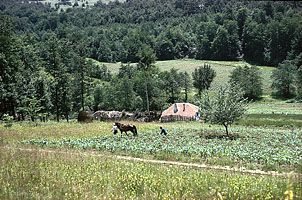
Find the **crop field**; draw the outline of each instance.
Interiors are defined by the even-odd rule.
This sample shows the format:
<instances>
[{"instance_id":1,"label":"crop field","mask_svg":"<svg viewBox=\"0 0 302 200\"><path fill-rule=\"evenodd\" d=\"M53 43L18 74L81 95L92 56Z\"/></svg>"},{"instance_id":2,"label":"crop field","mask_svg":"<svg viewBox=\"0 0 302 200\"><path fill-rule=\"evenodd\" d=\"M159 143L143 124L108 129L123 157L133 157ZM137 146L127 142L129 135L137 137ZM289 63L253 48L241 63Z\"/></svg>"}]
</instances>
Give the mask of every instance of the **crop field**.
<instances>
[{"instance_id":1,"label":"crop field","mask_svg":"<svg viewBox=\"0 0 302 200\"><path fill-rule=\"evenodd\" d=\"M53 123L35 124L21 123L9 128L0 127L0 145L1 149L0 163L2 167L0 171L0 182L2 186L0 190L0 199L14 199L18 198L33 199L50 199L54 197L61 199L97 199L101 198L118 199L131 199L135 198L154 199L247 199L252 196L261 199L274 199L291 195L301 197L302 187L297 178L290 178L248 175L232 172L215 172L211 170L201 170L185 167L160 165L117 160L104 157L91 157L76 155L71 156L61 154L43 152L38 149L61 149L67 153L76 151L83 152L95 151L105 155L126 155L150 159L171 160L215 165L239 167L250 169L277 170L281 172L295 171L301 173L301 166L302 130L298 129L248 128L237 126L232 127L232 140L221 137L223 133L222 127L205 125L197 122L184 123L137 123L139 137L112 135L110 122L96 122L89 124L67 123ZM167 128L169 135L165 137L158 134L158 127L163 125ZM34 148L33 152L26 152L6 147Z\"/></svg>"},{"instance_id":2,"label":"crop field","mask_svg":"<svg viewBox=\"0 0 302 200\"><path fill-rule=\"evenodd\" d=\"M175 160L179 160L193 162L199 162L218 165L228 165L249 168L258 168L268 170L298 170L301 166L302 150L302 131L297 129L279 130L259 127L251 129L238 126L232 129L234 137L232 140L223 138L223 131L220 127L204 125L197 123L166 124L167 128L170 133L168 137L160 137L158 132L160 124L139 124L139 138L127 137L120 137L120 135L113 136L110 132L110 123L101 123L100 126L104 126L108 129L104 132L101 132L99 136L76 138L65 138L49 139L45 138L25 140L22 141L23 144L36 145L43 147L51 147L60 148L64 147L82 149L91 149L139 157L149 157L158 159Z\"/></svg>"},{"instance_id":3,"label":"crop field","mask_svg":"<svg viewBox=\"0 0 302 200\"><path fill-rule=\"evenodd\" d=\"M253 102L249 104L246 117L237 123L243 125L264 126L268 126L272 125L281 127L284 126L292 127L290 126L302 127L302 103L290 103L283 100L279 100L273 99L269 97L264 97L264 99L260 101Z\"/></svg>"},{"instance_id":4,"label":"crop field","mask_svg":"<svg viewBox=\"0 0 302 200\"><path fill-rule=\"evenodd\" d=\"M230 74L235 67L249 65L248 63L240 61L214 61L187 59L183 59L179 60L158 61L154 64L162 70L169 70L173 68L178 69L183 72L186 71L191 75L194 69L205 64L205 63L210 64L217 74L213 81L212 88L216 88L219 86L224 85L228 82ZM270 77L274 68L265 66L259 66L263 81L263 88L264 94L271 94L271 88L272 81ZM100 65L105 64L113 73L117 73L120 67L121 63L111 63L99 62L95 61L93 62Z\"/></svg>"},{"instance_id":5,"label":"crop field","mask_svg":"<svg viewBox=\"0 0 302 200\"><path fill-rule=\"evenodd\" d=\"M81 149L84 150L96 150L133 156L169 160L177 160L191 162L204 163L216 165L227 165L255 169L289 171L295 170L297 173L302 168L302 129L295 127L285 127L277 129L273 127L255 127L235 126L231 127L232 138L228 139L224 137L224 131L222 127L205 124L198 122L165 123L136 123L139 133L139 137L113 135L111 131L112 122L96 122L91 124L63 123L53 123L35 126L20 124L8 129L6 128L1 128L0 140L3 144L16 145L33 145L41 147ZM159 126L164 126L168 129L169 134L166 138L159 135Z\"/></svg>"},{"instance_id":6,"label":"crop field","mask_svg":"<svg viewBox=\"0 0 302 200\"><path fill-rule=\"evenodd\" d=\"M31 199L51 199L55 197L61 199L99 199L101 194L103 199L213 199L248 199L252 196L259 199L275 199L291 195L299 199L302 191L300 180L296 176L278 177L242 174L241 173L195 169L190 167L174 166L118 160L104 156L107 155L125 155L134 157L191 163L200 163L217 166L227 166L244 169L302 173L302 130L298 128L251 127L237 126L231 127L231 139L225 138L222 127L209 125L198 122L164 123L135 123L138 128L139 137L114 135L111 133L112 122L96 122L88 124L48 122L39 124L20 123L6 129L0 124L0 182L2 186L0 190L0 199L16 199L20 198ZM92 152L101 156L95 157L84 156L73 154L71 152ZM159 126L164 126L168 131L168 136L159 136ZM45 152L41 149L61 150L67 154ZM22 151L15 148L30 148L34 151Z\"/></svg>"}]
</instances>

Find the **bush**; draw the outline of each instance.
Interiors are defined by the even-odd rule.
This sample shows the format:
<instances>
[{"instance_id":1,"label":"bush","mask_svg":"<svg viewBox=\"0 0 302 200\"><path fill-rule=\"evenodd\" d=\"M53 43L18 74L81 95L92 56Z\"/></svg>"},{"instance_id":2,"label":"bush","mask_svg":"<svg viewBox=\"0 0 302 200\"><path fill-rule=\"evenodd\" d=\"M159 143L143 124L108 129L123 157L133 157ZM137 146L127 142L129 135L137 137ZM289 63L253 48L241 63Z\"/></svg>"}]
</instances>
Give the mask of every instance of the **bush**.
<instances>
[{"instance_id":1,"label":"bush","mask_svg":"<svg viewBox=\"0 0 302 200\"><path fill-rule=\"evenodd\" d=\"M254 66L249 67L247 65L243 67L239 67L233 70L230 77L230 84L233 85L237 85L242 89L244 97L250 99L256 99L261 97L263 91L262 90L262 85L261 74L258 68Z\"/></svg>"},{"instance_id":2,"label":"bush","mask_svg":"<svg viewBox=\"0 0 302 200\"><path fill-rule=\"evenodd\" d=\"M78 115L78 122L84 122L88 123L93 121L93 116L88 113L89 112L84 111L80 111Z\"/></svg>"},{"instance_id":3,"label":"bush","mask_svg":"<svg viewBox=\"0 0 302 200\"><path fill-rule=\"evenodd\" d=\"M7 114L5 114L3 115L4 127L6 127L7 128L12 127L13 123L13 117Z\"/></svg>"}]
</instances>

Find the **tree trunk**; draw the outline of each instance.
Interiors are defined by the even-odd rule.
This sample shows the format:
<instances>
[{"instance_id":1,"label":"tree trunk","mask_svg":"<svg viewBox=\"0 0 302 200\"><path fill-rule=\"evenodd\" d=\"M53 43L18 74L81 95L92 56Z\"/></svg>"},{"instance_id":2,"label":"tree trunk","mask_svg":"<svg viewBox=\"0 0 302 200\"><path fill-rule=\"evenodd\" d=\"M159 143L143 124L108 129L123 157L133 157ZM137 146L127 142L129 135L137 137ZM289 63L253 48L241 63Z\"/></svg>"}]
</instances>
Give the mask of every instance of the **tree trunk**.
<instances>
[{"instance_id":1,"label":"tree trunk","mask_svg":"<svg viewBox=\"0 0 302 200\"><path fill-rule=\"evenodd\" d=\"M145 88L146 100L146 104L147 108L148 116L150 116L149 101L149 99L148 94L149 96L148 91L148 79L146 73L145 76L145 81L146 79L145 84Z\"/></svg>"},{"instance_id":2,"label":"tree trunk","mask_svg":"<svg viewBox=\"0 0 302 200\"><path fill-rule=\"evenodd\" d=\"M82 68L81 77L81 107L84 112L84 75L83 70Z\"/></svg>"},{"instance_id":3,"label":"tree trunk","mask_svg":"<svg viewBox=\"0 0 302 200\"><path fill-rule=\"evenodd\" d=\"M145 88L146 100L146 104L147 108L148 116L150 116L149 103L148 90L147 81L145 84Z\"/></svg>"},{"instance_id":4,"label":"tree trunk","mask_svg":"<svg viewBox=\"0 0 302 200\"><path fill-rule=\"evenodd\" d=\"M59 112L58 97L58 89L56 85L55 97L55 101L56 113L56 121L59 122Z\"/></svg>"},{"instance_id":5,"label":"tree trunk","mask_svg":"<svg viewBox=\"0 0 302 200\"><path fill-rule=\"evenodd\" d=\"M65 115L65 117L67 121L68 122L69 122L69 118L68 111Z\"/></svg>"},{"instance_id":6,"label":"tree trunk","mask_svg":"<svg viewBox=\"0 0 302 200\"><path fill-rule=\"evenodd\" d=\"M228 125L224 123L223 125L224 125L226 132L227 136L229 136L228 127Z\"/></svg>"}]
</instances>

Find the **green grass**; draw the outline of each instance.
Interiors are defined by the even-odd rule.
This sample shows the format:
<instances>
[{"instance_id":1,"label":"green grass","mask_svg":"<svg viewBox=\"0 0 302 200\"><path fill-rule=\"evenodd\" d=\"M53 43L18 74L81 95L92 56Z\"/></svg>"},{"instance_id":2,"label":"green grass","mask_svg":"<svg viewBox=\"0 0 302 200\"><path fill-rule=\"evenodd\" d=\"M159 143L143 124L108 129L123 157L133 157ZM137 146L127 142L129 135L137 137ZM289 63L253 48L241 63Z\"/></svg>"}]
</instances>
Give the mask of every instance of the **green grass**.
<instances>
[{"instance_id":1,"label":"green grass","mask_svg":"<svg viewBox=\"0 0 302 200\"><path fill-rule=\"evenodd\" d=\"M289 171L299 171L301 167L302 130L295 127L285 127L277 129L273 127L257 127L231 126L231 132L233 136L233 141L224 137L224 131L222 127L205 125L196 122L154 123L135 123L138 128L139 134L139 138L127 137L113 136L111 132L112 122L104 122L98 123L96 122L91 124L63 123L52 123L48 125L34 126L15 125L10 128L0 128L0 140L3 144L10 145L22 145L26 144L57 148L93 149L110 153L136 156L141 157L201 163L206 163L212 165L227 165L255 169ZM166 138L159 135L159 126L165 126L170 134Z\"/></svg>"},{"instance_id":2,"label":"green grass","mask_svg":"<svg viewBox=\"0 0 302 200\"><path fill-rule=\"evenodd\" d=\"M265 176L255 176L229 172L220 172L208 170L198 170L190 168L142 163L137 163L97 157L69 156L58 154L53 154L42 152L24 152L16 150L1 149L0 154L0 199L86 199L280 199L292 196L296 199L301 198L301 185L298 180L290 178L281 178Z\"/></svg>"},{"instance_id":3,"label":"green grass","mask_svg":"<svg viewBox=\"0 0 302 200\"><path fill-rule=\"evenodd\" d=\"M250 114L245 117L241 119L237 122L234 124L237 124L245 126L266 126L285 127L302 127L302 114L286 114L288 115L282 114Z\"/></svg>"},{"instance_id":4,"label":"green grass","mask_svg":"<svg viewBox=\"0 0 302 200\"><path fill-rule=\"evenodd\" d=\"M224 85L228 82L230 74L234 68L240 66L249 65L248 63L240 61L216 61L204 60L184 59L179 60L158 61L154 64L162 70L169 70L173 68L178 69L183 72L186 71L190 74L199 66L201 66L205 63L210 64L217 73L217 75L212 84L212 88L216 88L219 86ZM265 94L270 94L271 92L270 86L272 82L270 77L274 68L265 66L259 66L262 75L263 81L263 89ZM121 63L110 63L100 62L90 59L95 63L100 65L105 64L113 73L117 73Z\"/></svg>"},{"instance_id":5,"label":"green grass","mask_svg":"<svg viewBox=\"0 0 302 200\"><path fill-rule=\"evenodd\" d=\"M222 127L205 125L197 122L149 123L132 122L138 127L139 134L138 138L115 135L111 133L112 122L96 122L88 124L53 122L35 124L22 122L16 123L11 128L6 128L0 125L0 199L163 199L275 199L286 198L286 193L292 195L297 199L301 198L302 186L296 177L287 178L266 176L245 175L238 173L196 169L186 167L132 162L128 161L115 160L113 155L127 155L146 158L181 161L206 164L239 167L250 169L275 170L286 172L293 171L302 173L301 153L302 145L302 129L294 127L285 128L231 126L232 139L225 139ZM1 148L5 146L10 147L32 148L37 150L29 152L13 149ZM159 136L159 126L164 126L168 131L168 137ZM58 149L67 153L50 153L38 150L52 147L54 152ZM81 156L82 152L92 152L101 156ZM291 115L292 119L296 119L295 115Z\"/></svg>"},{"instance_id":6,"label":"green grass","mask_svg":"<svg viewBox=\"0 0 302 200\"><path fill-rule=\"evenodd\" d=\"M288 103L285 101L280 100L272 99L268 97L265 97L263 101L259 101L252 103L249 104L248 114L277 114L288 115L293 114L297 115L302 114L302 103Z\"/></svg>"}]
</instances>

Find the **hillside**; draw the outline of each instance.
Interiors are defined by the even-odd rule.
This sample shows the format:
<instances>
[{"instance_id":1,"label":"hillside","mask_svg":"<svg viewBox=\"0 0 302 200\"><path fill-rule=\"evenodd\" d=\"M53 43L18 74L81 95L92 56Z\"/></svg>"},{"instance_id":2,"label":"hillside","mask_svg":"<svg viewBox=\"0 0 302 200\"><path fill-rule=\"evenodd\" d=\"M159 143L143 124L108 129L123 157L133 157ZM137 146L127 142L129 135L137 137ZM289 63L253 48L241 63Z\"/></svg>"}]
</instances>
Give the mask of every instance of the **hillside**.
<instances>
[{"instance_id":1,"label":"hillside","mask_svg":"<svg viewBox=\"0 0 302 200\"><path fill-rule=\"evenodd\" d=\"M177 69L182 72L188 72L190 75L197 67L205 65L205 63L210 64L217 73L217 75L212 84L212 88L216 88L224 85L228 82L230 75L234 67L243 66L247 65L250 66L250 64L246 62L242 61L219 61L205 60L183 59L178 60L158 61L154 64L162 70L168 71L173 68ZM272 92L271 88L272 80L271 78L272 72L275 68L266 66L257 66L260 68L262 76L264 94L268 95ZM96 65L106 65L111 72L117 73L122 63L115 63L99 62L95 60L91 59Z\"/></svg>"},{"instance_id":2,"label":"hillside","mask_svg":"<svg viewBox=\"0 0 302 200\"><path fill-rule=\"evenodd\" d=\"M193 81L191 75L195 68L206 63L211 65L217 74L211 87L216 88L227 84L230 74L235 67L253 64L260 67L264 93L262 95L257 70L255 79L243 79L241 87L252 86L248 90L250 99L278 97L298 102L302 95L299 89L301 85L299 68L302 60L301 3L291 2L237 1L175 0L141 0L117 1L108 4L98 3L88 9L66 9L58 12L58 8L17 0L2 0L0 4L1 56L0 60L3 84L0 100L0 117L4 114L28 116L33 102L40 106L39 114L55 116L58 121L63 116L68 119L69 115L85 109L94 110L104 109L109 110L161 110L170 103L184 101L197 101L194 95L197 90L204 90L196 84L185 84ZM122 63L139 63L150 65L154 63L159 68L146 72L127 65L121 75L116 73ZM109 68L96 67L85 62L90 57L95 63L104 64ZM71 4L92 5L95 1L86 1L70 1ZM271 88L273 67L285 70L276 70L275 85ZM283 87L282 80L290 80L289 86ZM56 1L47 0L43 2L54 5ZM289 76L280 81L285 75ZM179 71L172 71L172 67ZM246 78L246 74L240 76Z\"/></svg>"}]
</instances>

